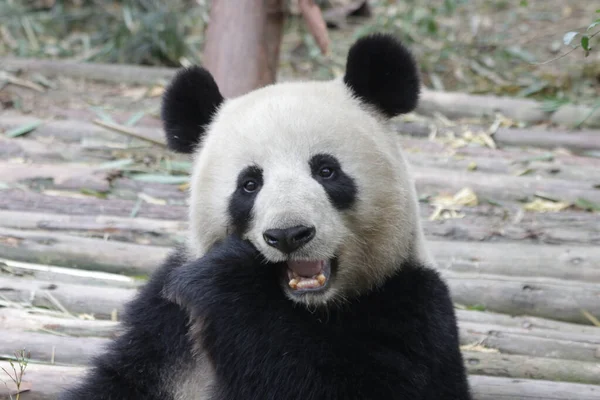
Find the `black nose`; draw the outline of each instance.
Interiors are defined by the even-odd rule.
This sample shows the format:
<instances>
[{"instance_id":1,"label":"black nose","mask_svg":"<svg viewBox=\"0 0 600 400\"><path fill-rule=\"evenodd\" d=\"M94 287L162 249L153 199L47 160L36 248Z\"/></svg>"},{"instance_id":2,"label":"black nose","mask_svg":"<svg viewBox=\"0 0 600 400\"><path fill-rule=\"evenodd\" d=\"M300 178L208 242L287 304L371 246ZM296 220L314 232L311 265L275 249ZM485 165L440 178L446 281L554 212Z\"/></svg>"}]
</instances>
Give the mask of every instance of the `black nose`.
<instances>
[{"instance_id":1,"label":"black nose","mask_svg":"<svg viewBox=\"0 0 600 400\"><path fill-rule=\"evenodd\" d=\"M314 238L316 230L314 227L298 226L284 229L270 229L264 232L263 236L267 244L285 253L290 253L300 248L309 242Z\"/></svg>"}]
</instances>

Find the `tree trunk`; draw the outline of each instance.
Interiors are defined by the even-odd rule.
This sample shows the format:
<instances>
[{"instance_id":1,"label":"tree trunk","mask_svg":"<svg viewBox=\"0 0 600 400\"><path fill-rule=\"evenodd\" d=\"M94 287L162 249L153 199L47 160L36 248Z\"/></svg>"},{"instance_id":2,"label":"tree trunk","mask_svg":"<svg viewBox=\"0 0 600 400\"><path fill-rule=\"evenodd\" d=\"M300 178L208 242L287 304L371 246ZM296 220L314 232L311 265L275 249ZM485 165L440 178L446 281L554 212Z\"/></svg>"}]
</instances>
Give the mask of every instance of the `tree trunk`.
<instances>
[{"instance_id":1,"label":"tree trunk","mask_svg":"<svg viewBox=\"0 0 600 400\"><path fill-rule=\"evenodd\" d=\"M284 22L283 0L252 0L237 2L221 0L212 1L210 22L207 30L203 64L213 75L224 97L235 97L275 82Z\"/></svg>"}]
</instances>

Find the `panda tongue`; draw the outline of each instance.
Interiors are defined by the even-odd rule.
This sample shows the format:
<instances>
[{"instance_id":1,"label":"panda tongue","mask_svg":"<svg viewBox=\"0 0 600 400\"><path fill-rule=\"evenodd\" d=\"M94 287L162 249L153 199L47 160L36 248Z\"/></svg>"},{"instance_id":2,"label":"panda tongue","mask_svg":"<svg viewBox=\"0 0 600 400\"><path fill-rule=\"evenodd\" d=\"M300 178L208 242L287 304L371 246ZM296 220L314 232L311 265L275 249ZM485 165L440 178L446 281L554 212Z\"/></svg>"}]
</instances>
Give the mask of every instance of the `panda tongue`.
<instances>
[{"instance_id":1,"label":"panda tongue","mask_svg":"<svg viewBox=\"0 0 600 400\"><path fill-rule=\"evenodd\" d=\"M323 263L322 261L288 261L288 268L297 274L302 277L312 277L319 274L322 271Z\"/></svg>"}]
</instances>

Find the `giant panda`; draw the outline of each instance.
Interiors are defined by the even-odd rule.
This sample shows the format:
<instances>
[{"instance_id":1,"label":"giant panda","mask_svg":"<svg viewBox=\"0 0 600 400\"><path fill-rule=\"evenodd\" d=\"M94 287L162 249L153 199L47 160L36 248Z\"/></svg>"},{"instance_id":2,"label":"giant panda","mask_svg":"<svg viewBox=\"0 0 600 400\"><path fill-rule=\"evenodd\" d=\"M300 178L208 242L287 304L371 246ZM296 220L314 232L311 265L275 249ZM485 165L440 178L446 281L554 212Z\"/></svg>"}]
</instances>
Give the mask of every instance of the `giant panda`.
<instances>
[{"instance_id":1,"label":"giant panda","mask_svg":"<svg viewBox=\"0 0 600 400\"><path fill-rule=\"evenodd\" d=\"M417 67L410 52L392 36L377 34L358 39L350 48L344 76L330 81L277 83L231 99L224 99L210 73L199 66L181 70L173 79L163 97L162 117L170 149L194 156L191 178L188 242L170 255L128 307L119 337L93 363L93 367L81 382L65 391L61 399L112 400L139 399L160 400L469 400L469 387L460 351L456 320L448 289L433 268L424 243L414 185L394 132L388 126L389 119L416 108L420 86Z\"/></svg>"}]
</instances>

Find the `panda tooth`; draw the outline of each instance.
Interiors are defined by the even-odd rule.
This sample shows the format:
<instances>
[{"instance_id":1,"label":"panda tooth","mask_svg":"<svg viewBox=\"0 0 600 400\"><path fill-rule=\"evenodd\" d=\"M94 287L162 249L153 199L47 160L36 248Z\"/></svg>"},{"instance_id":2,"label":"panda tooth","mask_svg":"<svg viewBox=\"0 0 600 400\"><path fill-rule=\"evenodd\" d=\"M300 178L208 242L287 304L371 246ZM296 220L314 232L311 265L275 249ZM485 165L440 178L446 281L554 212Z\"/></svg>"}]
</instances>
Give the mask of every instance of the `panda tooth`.
<instances>
[{"instance_id":1,"label":"panda tooth","mask_svg":"<svg viewBox=\"0 0 600 400\"><path fill-rule=\"evenodd\" d=\"M298 283L299 283L297 279L291 279L288 284L291 287L289 288L296 289L298 285Z\"/></svg>"},{"instance_id":2,"label":"panda tooth","mask_svg":"<svg viewBox=\"0 0 600 400\"><path fill-rule=\"evenodd\" d=\"M320 285L323 286L325 283L327 279L324 274L320 273L316 278Z\"/></svg>"}]
</instances>

